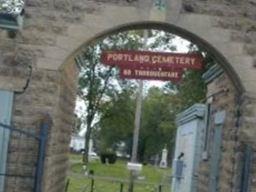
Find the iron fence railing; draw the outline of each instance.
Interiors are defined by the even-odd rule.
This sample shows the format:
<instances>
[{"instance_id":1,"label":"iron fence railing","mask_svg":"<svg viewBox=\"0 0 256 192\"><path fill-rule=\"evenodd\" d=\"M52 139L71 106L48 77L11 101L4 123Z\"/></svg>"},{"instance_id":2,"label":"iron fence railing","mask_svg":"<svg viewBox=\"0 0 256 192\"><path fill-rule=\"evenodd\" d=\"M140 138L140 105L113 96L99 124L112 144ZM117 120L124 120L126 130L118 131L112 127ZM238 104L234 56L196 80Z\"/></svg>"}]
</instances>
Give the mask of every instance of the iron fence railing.
<instances>
[{"instance_id":1,"label":"iron fence railing","mask_svg":"<svg viewBox=\"0 0 256 192\"><path fill-rule=\"evenodd\" d=\"M0 132L5 130L9 131L10 138L8 142L8 153L6 165L5 172L0 172L0 177L2 177L2 182L0 187L6 189L14 178L17 182L18 179L21 184L20 188L21 187L25 189L29 192L41 192L43 172L46 144L47 144L48 130L51 125L50 117L44 118L40 123L40 124L38 133L22 129L0 123Z\"/></svg>"},{"instance_id":2,"label":"iron fence railing","mask_svg":"<svg viewBox=\"0 0 256 192\"><path fill-rule=\"evenodd\" d=\"M67 192L71 191L71 186L73 181L77 186L77 182L79 179L79 182L84 182L84 184L76 187L75 191L80 192L128 192L129 188L129 180L113 178L114 177L107 177L97 176L91 175L82 177L81 175L74 176L73 174L73 178L72 180L68 179L65 192ZM152 183L144 181L139 180L135 180L134 183L133 192L170 192L171 188L171 182L170 180L169 184L163 183ZM74 190L73 188L72 191Z\"/></svg>"}]
</instances>

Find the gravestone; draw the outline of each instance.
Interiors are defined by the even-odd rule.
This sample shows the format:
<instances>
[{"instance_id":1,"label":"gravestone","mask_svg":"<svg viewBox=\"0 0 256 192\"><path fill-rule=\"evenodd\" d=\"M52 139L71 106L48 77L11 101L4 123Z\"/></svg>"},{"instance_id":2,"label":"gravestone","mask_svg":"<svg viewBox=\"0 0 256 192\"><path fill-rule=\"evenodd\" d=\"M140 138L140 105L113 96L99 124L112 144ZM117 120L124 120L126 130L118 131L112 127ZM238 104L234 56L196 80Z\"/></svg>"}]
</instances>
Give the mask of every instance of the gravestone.
<instances>
[{"instance_id":1,"label":"gravestone","mask_svg":"<svg viewBox=\"0 0 256 192\"><path fill-rule=\"evenodd\" d=\"M162 151L162 155L160 163L159 167L160 165L160 168L167 168L167 164L168 166L167 161L167 157L168 151L165 147Z\"/></svg>"}]
</instances>

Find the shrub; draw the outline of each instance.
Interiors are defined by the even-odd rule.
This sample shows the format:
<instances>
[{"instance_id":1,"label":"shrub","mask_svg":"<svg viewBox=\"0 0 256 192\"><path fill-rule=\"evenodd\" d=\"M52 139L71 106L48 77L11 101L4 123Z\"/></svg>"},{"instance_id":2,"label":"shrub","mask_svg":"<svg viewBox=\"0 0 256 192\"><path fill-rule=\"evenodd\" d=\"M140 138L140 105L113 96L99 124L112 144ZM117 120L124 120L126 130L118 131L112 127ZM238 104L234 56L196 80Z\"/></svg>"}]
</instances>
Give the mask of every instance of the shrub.
<instances>
[{"instance_id":1,"label":"shrub","mask_svg":"<svg viewBox=\"0 0 256 192\"><path fill-rule=\"evenodd\" d=\"M115 163L117 158L115 153L113 152L105 152L100 154L100 159L103 164L106 164L108 162L109 164L113 164Z\"/></svg>"}]
</instances>

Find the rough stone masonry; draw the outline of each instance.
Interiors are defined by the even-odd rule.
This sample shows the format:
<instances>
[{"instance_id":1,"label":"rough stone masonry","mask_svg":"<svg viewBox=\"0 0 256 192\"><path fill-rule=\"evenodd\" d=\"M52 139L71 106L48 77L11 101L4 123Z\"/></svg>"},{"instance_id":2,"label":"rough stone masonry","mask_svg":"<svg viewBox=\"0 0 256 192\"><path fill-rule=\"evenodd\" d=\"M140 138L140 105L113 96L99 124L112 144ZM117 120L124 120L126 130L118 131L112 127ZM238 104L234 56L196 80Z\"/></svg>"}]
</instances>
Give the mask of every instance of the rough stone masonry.
<instances>
[{"instance_id":1,"label":"rough stone masonry","mask_svg":"<svg viewBox=\"0 0 256 192\"><path fill-rule=\"evenodd\" d=\"M230 86L231 92L215 101L218 109L224 106L228 113L229 120L225 126L225 132L223 136L223 160L220 167L221 173L218 188L222 191L239 191L240 186L236 184L240 173L235 164L239 158L240 143L249 144L255 149L255 141L256 131L254 127L256 114L255 54L256 50L256 0L181 0L168 0L165 9L159 9L152 1L146 0L129 1L121 0L36 0L26 0L24 27L14 39L9 38L4 29L0 29L0 89L15 92L12 120L12 124L21 129L38 131L38 122L42 114L47 113L52 117L53 121L48 140L47 152L45 162L43 185L43 192L57 192L64 191L66 173L68 165L68 159L67 155L69 139L72 127L74 123L73 116L78 70L74 62L74 58L84 46L94 42L98 38L123 28L131 29L135 26L150 27L172 31L177 34L188 38L212 53L225 72L221 81L217 79L213 89L216 90L220 87ZM16 135L12 135L9 145L8 160L8 174L22 173L33 174L34 169L30 166L35 164L35 157L31 151L35 150L33 141L26 139L21 140ZM33 179L28 178L8 177L6 181L5 192L31 192L33 187ZM208 180L209 169L206 162L201 171L206 177L199 177L198 191L208 191ZM252 191L256 191L255 154L254 152L249 186ZM234 124L238 117L234 114L238 107L240 112L239 122L239 131ZM20 169L12 169L18 165Z\"/></svg>"}]
</instances>

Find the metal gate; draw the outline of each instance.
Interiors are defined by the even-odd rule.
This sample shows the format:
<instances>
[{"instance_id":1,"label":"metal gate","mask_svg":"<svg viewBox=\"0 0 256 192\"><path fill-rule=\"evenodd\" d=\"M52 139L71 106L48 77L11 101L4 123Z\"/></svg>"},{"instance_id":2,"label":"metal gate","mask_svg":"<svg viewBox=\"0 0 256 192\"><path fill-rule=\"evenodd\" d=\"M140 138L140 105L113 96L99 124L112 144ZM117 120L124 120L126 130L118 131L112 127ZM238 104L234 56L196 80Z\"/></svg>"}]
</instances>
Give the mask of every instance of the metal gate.
<instances>
[{"instance_id":1,"label":"metal gate","mask_svg":"<svg viewBox=\"0 0 256 192\"><path fill-rule=\"evenodd\" d=\"M33 132L28 129L23 129L17 128L13 126L9 126L0 122L0 131L6 131L10 132L10 139L8 143L8 153L6 165L5 172L0 172L0 177L5 180L2 184L4 188L4 192L10 187L14 187L18 182L19 191L36 192L41 192L42 188L42 182L44 163L48 133L48 131L51 125L51 120L48 115L39 122L38 130Z\"/></svg>"},{"instance_id":2,"label":"metal gate","mask_svg":"<svg viewBox=\"0 0 256 192\"><path fill-rule=\"evenodd\" d=\"M218 190L219 180L219 175L221 155L221 147L222 135L222 131L226 116L226 112L225 111L222 111L215 113L214 120L214 129L212 151L212 155L210 161L210 177L209 188L209 192L216 192L220 190Z\"/></svg>"}]
</instances>

